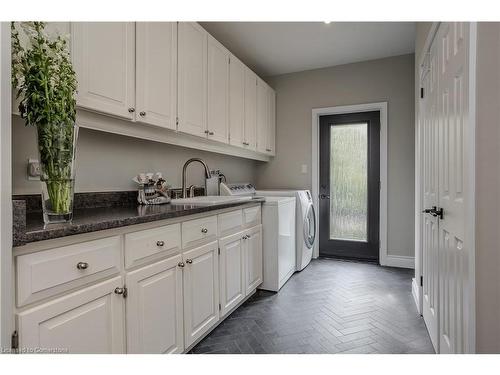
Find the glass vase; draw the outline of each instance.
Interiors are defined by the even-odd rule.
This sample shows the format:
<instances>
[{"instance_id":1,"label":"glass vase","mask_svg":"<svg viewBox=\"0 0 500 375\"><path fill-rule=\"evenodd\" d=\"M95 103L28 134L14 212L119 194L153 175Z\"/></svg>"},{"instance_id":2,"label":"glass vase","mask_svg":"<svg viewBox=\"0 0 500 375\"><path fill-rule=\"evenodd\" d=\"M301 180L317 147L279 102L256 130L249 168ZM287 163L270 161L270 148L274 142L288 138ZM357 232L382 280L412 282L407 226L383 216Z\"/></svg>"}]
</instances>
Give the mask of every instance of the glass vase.
<instances>
[{"instance_id":1,"label":"glass vase","mask_svg":"<svg viewBox=\"0 0 500 375\"><path fill-rule=\"evenodd\" d=\"M67 223L72 221L73 215L74 183L75 181L75 164L76 148L78 133L78 128L76 124L64 124L62 125L54 124L37 125L37 140L38 146L42 187L42 201L43 219L45 224L60 223Z\"/></svg>"}]
</instances>

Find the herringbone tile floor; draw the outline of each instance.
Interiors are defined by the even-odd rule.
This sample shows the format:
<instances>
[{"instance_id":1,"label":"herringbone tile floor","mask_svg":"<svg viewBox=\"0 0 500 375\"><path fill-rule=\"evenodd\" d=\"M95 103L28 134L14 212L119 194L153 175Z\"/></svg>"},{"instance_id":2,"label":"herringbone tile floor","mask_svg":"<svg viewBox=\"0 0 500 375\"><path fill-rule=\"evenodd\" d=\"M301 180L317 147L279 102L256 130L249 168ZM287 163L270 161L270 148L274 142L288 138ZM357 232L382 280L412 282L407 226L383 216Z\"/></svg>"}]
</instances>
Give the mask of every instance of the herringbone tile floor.
<instances>
[{"instance_id":1,"label":"herringbone tile floor","mask_svg":"<svg viewBox=\"0 0 500 375\"><path fill-rule=\"evenodd\" d=\"M412 270L382 267L376 265L328 259L315 260L303 271L295 274L277 294L259 291L233 313L193 349L191 353L395 353L434 353L433 349L422 318L417 312L411 293Z\"/></svg>"}]
</instances>

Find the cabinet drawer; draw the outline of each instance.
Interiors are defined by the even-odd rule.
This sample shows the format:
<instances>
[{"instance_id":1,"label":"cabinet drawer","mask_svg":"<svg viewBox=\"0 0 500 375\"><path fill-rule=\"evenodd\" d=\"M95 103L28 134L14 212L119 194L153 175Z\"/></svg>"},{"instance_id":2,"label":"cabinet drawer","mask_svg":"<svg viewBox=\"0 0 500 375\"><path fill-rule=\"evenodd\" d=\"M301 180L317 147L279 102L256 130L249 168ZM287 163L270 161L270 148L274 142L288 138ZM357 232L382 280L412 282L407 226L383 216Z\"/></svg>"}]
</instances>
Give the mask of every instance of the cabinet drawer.
<instances>
[{"instance_id":1,"label":"cabinet drawer","mask_svg":"<svg viewBox=\"0 0 500 375\"><path fill-rule=\"evenodd\" d=\"M205 243L216 240L217 236L217 216L211 216L193 220L187 221L182 223L182 244L183 248L195 245L199 245Z\"/></svg>"},{"instance_id":2,"label":"cabinet drawer","mask_svg":"<svg viewBox=\"0 0 500 375\"><path fill-rule=\"evenodd\" d=\"M261 223L261 205L253 207L243 209L243 224L247 227L251 226L258 225Z\"/></svg>"},{"instance_id":3,"label":"cabinet drawer","mask_svg":"<svg viewBox=\"0 0 500 375\"><path fill-rule=\"evenodd\" d=\"M130 233L125 235L125 264L126 268L143 263L148 260L165 256L172 255L180 251L181 245L181 231L180 224L173 224L156 228Z\"/></svg>"},{"instance_id":4,"label":"cabinet drawer","mask_svg":"<svg viewBox=\"0 0 500 375\"><path fill-rule=\"evenodd\" d=\"M243 222L242 209L218 215L218 223L219 237L224 236L233 232L240 230Z\"/></svg>"},{"instance_id":5,"label":"cabinet drawer","mask_svg":"<svg viewBox=\"0 0 500 375\"><path fill-rule=\"evenodd\" d=\"M16 257L17 267L17 305L21 306L80 286L114 274L119 272L121 261L121 237L117 236L61 247Z\"/></svg>"}]
</instances>

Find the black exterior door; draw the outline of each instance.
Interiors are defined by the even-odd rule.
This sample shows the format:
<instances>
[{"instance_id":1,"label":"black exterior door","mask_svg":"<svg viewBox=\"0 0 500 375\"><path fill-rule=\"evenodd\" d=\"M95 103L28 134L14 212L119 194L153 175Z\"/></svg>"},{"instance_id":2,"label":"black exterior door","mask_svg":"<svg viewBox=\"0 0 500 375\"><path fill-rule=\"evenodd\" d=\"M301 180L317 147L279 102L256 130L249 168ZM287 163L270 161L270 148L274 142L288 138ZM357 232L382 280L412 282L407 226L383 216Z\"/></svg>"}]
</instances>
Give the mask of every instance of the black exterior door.
<instances>
[{"instance_id":1,"label":"black exterior door","mask_svg":"<svg viewBox=\"0 0 500 375\"><path fill-rule=\"evenodd\" d=\"M319 239L319 256L379 261L380 161L380 112L368 112L320 116L320 138Z\"/></svg>"}]
</instances>

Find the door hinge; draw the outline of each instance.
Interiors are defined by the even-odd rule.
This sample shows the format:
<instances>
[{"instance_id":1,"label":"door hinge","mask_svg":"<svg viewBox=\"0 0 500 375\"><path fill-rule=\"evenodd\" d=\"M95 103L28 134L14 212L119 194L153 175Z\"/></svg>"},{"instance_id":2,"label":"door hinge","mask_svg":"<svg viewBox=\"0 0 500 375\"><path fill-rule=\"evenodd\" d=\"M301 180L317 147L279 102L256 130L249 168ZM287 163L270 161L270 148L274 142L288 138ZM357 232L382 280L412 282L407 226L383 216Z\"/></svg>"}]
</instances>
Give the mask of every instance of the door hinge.
<instances>
[{"instance_id":1,"label":"door hinge","mask_svg":"<svg viewBox=\"0 0 500 375\"><path fill-rule=\"evenodd\" d=\"M13 353L17 353L17 352L19 348L19 336L17 331L15 331L12 333L11 340L11 348Z\"/></svg>"},{"instance_id":2,"label":"door hinge","mask_svg":"<svg viewBox=\"0 0 500 375\"><path fill-rule=\"evenodd\" d=\"M423 287L423 276L420 276L420 286Z\"/></svg>"},{"instance_id":3,"label":"door hinge","mask_svg":"<svg viewBox=\"0 0 500 375\"><path fill-rule=\"evenodd\" d=\"M420 98L424 98L424 89L423 86L420 90Z\"/></svg>"}]
</instances>

